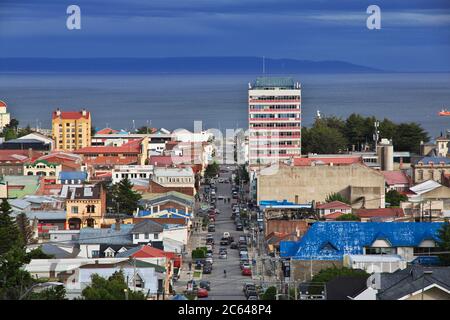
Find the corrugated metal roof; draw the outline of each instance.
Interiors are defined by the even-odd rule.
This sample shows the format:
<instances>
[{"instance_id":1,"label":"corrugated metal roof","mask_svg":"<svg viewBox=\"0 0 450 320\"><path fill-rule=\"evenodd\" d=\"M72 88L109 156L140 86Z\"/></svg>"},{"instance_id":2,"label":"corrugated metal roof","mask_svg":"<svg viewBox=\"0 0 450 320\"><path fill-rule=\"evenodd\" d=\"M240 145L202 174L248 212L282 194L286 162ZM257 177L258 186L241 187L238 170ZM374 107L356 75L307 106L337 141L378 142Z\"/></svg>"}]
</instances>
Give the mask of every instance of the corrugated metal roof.
<instances>
[{"instance_id":1,"label":"corrugated metal roof","mask_svg":"<svg viewBox=\"0 0 450 320\"><path fill-rule=\"evenodd\" d=\"M315 222L299 242L295 243L282 241L280 244L280 252L282 257L291 257L298 260L341 260L344 254L363 254L363 248L371 246L375 239L382 237L390 243L394 247L417 247L424 239L437 238L437 232L443 223L415 222ZM328 243L337 250L328 250L331 246L323 246Z\"/></svg>"}]
</instances>

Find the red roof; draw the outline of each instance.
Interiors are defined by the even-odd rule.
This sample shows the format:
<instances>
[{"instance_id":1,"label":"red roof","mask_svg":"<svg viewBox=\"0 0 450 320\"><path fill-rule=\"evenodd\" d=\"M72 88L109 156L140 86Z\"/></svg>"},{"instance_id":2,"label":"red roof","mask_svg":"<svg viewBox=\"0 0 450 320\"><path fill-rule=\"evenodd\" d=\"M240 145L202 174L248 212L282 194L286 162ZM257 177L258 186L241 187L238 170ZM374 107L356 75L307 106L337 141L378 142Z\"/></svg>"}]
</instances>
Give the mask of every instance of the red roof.
<instances>
[{"instance_id":1,"label":"red roof","mask_svg":"<svg viewBox=\"0 0 450 320\"><path fill-rule=\"evenodd\" d=\"M165 257L169 259L170 260L174 260L178 258L176 253L171 252L167 252L157 248L152 247L148 245L143 245L138 251L132 254L133 257L138 258L148 258L161 257Z\"/></svg>"},{"instance_id":2,"label":"red roof","mask_svg":"<svg viewBox=\"0 0 450 320\"><path fill-rule=\"evenodd\" d=\"M327 220L335 220L341 216L345 214L341 212L333 212L335 213L328 214L323 217Z\"/></svg>"},{"instance_id":3,"label":"red roof","mask_svg":"<svg viewBox=\"0 0 450 320\"><path fill-rule=\"evenodd\" d=\"M0 107L7 107L7 105L4 101L0 100Z\"/></svg>"},{"instance_id":4,"label":"red roof","mask_svg":"<svg viewBox=\"0 0 450 320\"><path fill-rule=\"evenodd\" d=\"M52 114L52 119L61 118L61 119L70 120L75 120L83 118L88 119L90 118L90 112L86 110L86 114L87 115L83 116L82 111L60 111L60 116L57 115L57 111L54 111Z\"/></svg>"},{"instance_id":5,"label":"red roof","mask_svg":"<svg viewBox=\"0 0 450 320\"><path fill-rule=\"evenodd\" d=\"M38 157L42 156L43 152L37 151L32 150L31 152L28 150L0 150L0 162L5 162L22 163L36 160ZM28 157L31 155L31 159Z\"/></svg>"},{"instance_id":6,"label":"red roof","mask_svg":"<svg viewBox=\"0 0 450 320\"><path fill-rule=\"evenodd\" d=\"M120 146L94 146L82 148L74 151L74 153L79 154L87 154L91 153L98 154L111 153L116 154L131 153L135 153L139 154L141 151L141 143L143 139L136 139L138 140L133 140L126 143Z\"/></svg>"},{"instance_id":7,"label":"red roof","mask_svg":"<svg viewBox=\"0 0 450 320\"><path fill-rule=\"evenodd\" d=\"M319 204L315 207L318 209L350 209L351 207L351 206L347 204L340 201L334 201L327 203Z\"/></svg>"},{"instance_id":8,"label":"red roof","mask_svg":"<svg viewBox=\"0 0 450 320\"><path fill-rule=\"evenodd\" d=\"M378 208L376 209L357 209L355 212L356 216L357 215L361 218L366 218L387 217L404 217L404 212L402 208Z\"/></svg>"},{"instance_id":9,"label":"red roof","mask_svg":"<svg viewBox=\"0 0 450 320\"><path fill-rule=\"evenodd\" d=\"M173 156L169 155L169 156L162 155L158 155L156 156L151 156L149 160L149 164L156 166L170 166L180 164L193 164L194 162L191 156Z\"/></svg>"},{"instance_id":10,"label":"red roof","mask_svg":"<svg viewBox=\"0 0 450 320\"><path fill-rule=\"evenodd\" d=\"M408 176L402 171L382 171L382 173L385 179L387 185L409 185L410 182Z\"/></svg>"},{"instance_id":11,"label":"red roof","mask_svg":"<svg viewBox=\"0 0 450 320\"><path fill-rule=\"evenodd\" d=\"M294 158L294 166L311 166L313 162L314 163L322 163L326 165L331 165L329 164L338 165L348 165L358 163L363 163L362 158L353 156L354 157L316 157L302 158L300 157Z\"/></svg>"},{"instance_id":12,"label":"red roof","mask_svg":"<svg viewBox=\"0 0 450 320\"><path fill-rule=\"evenodd\" d=\"M102 129L96 132L96 134L114 134L119 132L119 131L109 128L106 128Z\"/></svg>"}]
</instances>

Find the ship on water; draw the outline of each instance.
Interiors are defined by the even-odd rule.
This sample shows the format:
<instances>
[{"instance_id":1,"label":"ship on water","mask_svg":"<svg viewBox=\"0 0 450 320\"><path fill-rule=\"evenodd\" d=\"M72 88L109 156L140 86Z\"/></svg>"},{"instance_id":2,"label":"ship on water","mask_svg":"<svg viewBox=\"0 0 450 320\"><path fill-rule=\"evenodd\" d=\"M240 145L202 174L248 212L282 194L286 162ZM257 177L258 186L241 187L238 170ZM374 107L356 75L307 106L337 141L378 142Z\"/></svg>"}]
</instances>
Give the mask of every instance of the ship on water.
<instances>
[{"instance_id":1,"label":"ship on water","mask_svg":"<svg viewBox=\"0 0 450 320\"><path fill-rule=\"evenodd\" d=\"M439 116L450 116L450 111L447 109L446 108L442 109L439 113Z\"/></svg>"}]
</instances>

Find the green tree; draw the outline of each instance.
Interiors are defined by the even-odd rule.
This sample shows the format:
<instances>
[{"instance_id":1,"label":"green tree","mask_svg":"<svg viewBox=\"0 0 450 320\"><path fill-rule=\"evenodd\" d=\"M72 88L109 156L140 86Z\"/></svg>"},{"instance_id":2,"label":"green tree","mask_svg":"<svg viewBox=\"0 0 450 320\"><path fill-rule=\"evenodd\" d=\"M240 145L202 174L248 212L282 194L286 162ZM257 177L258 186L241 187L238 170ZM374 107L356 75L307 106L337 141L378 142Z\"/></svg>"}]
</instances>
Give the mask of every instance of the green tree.
<instances>
[{"instance_id":1,"label":"green tree","mask_svg":"<svg viewBox=\"0 0 450 320\"><path fill-rule=\"evenodd\" d=\"M277 291L276 287L272 286L271 286L266 289L266 290L262 295L262 300L276 300L276 297Z\"/></svg>"},{"instance_id":2,"label":"green tree","mask_svg":"<svg viewBox=\"0 0 450 320\"><path fill-rule=\"evenodd\" d=\"M369 275L367 272L361 269L352 269L345 267L338 267L334 266L332 267L320 270L312 279L308 291L312 294L317 294L324 290L324 285L337 277L344 276L363 277L367 278Z\"/></svg>"},{"instance_id":3,"label":"green tree","mask_svg":"<svg viewBox=\"0 0 450 320\"><path fill-rule=\"evenodd\" d=\"M438 236L437 245L440 249L442 251L447 253L441 254L440 253L439 258L441 262L444 266L450 266L450 252L450 239L450 224L448 220L446 220L438 231Z\"/></svg>"},{"instance_id":4,"label":"green tree","mask_svg":"<svg viewBox=\"0 0 450 320\"><path fill-rule=\"evenodd\" d=\"M52 255L45 254L42 250L41 247L39 247L35 249L30 251L31 252L27 253L27 257L31 260L32 259L51 259L55 257Z\"/></svg>"},{"instance_id":5,"label":"green tree","mask_svg":"<svg viewBox=\"0 0 450 320\"><path fill-rule=\"evenodd\" d=\"M116 272L107 279L104 278L96 274L92 275L91 280L92 278L91 285L82 290L82 297L86 300L126 300L125 290L128 290L128 300L144 300L146 299L145 295L141 292L136 291L136 292L129 289L127 284L125 281L124 275L122 271Z\"/></svg>"},{"instance_id":6,"label":"green tree","mask_svg":"<svg viewBox=\"0 0 450 320\"><path fill-rule=\"evenodd\" d=\"M428 135L420 125L416 123L402 123L397 126L395 135L393 138L393 143L395 151L407 151L415 153L419 153L420 149L420 145L421 141L426 142L430 141Z\"/></svg>"},{"instance_id":7,"label":"green tree","mask_svg":"<svg viewBox=\"0 0 450 320\"><path fill-rule=\"evenodd\" d=\"M339 129L327 126L326 122L317 120L313 127L309 129L303 129L302 136L303 141L302 146L305 153L314 153L323 154L338 153L343 151L347 149L347 140Z\"/></svg>"},{"instance_id":8,"label":"green tree","mask_svg":"<svg viewBox=\"0 0 450 320\"><path fill-rule=\"evenodd\" d=\"M360 219L356 214L350 213L348 214L344 214L335 219L337 220L335 221L360 221Z\"/></svg>"},{"instance_id":9,"label":"green tree","mask_svg":"<svg viewBox=\"0 0 450 320\"><path fill-rule=\"evenodd\" d=\"M118 183L112 186L112 190L113 206L114 211L118 213L126 213L131 215L138 207L139 200L142 198L141 194L133 190L133 185L128 178L125 177Z\"/></svg>"},{"instance_id":10,"label":"green tree","mask_svg":"<svg viewBox=\"0 0 450 320\"><path fill-rule=\"evenodd\" d=\"M27 217L25 213L21 213L16 216L16 222L21 236L25 244L25 245L29 244L33 242L33 231L28 218Z\"/></svg>"},{"instance_id":11,"label":"green tree","mask_svg":"<svg viewBox=\"0 0 450 320\"><path fill-rule=\"evenodd\" d=\"M339 193L332 193L328 195L325 200L327 203L335 201L339 201L348 204L350 204L350 201L341 194Z\"/></svg>"},{"instance_id":12,"label":"green tree","mask_svg":"<svg viewBox=\"0 0 450 320\"><path fill-rule=\"evenodd\" d=\"M408 200L407 196L400 193L396 190L389 190L385 195L385 199L386 203L389 203L391 207L398 207L400 206L400 202L403 202Z\"/></svg>"},{"instance_id":13,"label":"green tree","mask_svg":"<svg viewBox=\"0 0 450 320\"><path fill-rule=\"evenodd\" d=\"M3 199L0 205L0 256L7 252L15 246L23 246L23 241L20 235L15 219L11 215L11 207L6 199Z\"/></svg>"},{"instance_id":14,"label":"green tree","mask_svg":"<svg viewBox=\"0 0 450 320\"><path fill-rule=\"evenodd\" d=\"M220 168L216 161L212 162L214 163L208 164L208 165L205 170L204 176L205 178L210 179L215 177L218 175Z\"/></svg>"},{"instance_id":15,"label":"green tree","mask_svg":"<svg viewBox=\"0 0 450 320\"><path fill-rule=\"evenodd\" d=\"M361 150L360 149L361 144L367 141L368 128L366 127L367 123L366 119L362 116L358 114L351 114L346 120L345 131L345 135L348 139L348 143L355 146L357 150Z\"/></svg>"},{"instance_id":16,"label":"green tree","mask_svg":"<svg viewBox=\"0 0 450 320\"><path fill-rule=\"evenodd\" d=\"M64 286L63 285L59 285L59 286L52 287L44 290L40 292L34 292L29 294L28 299L29 300L67 300L66 297L66 291Z\"/></svg>"},{"instance_id":17,"label":"green tree","mask_svg":"<svg viewBox=\"0 0 450 320\"><path fill-rule=\"evenodd\" d=\"M11 247L8 251L0 256L0 299L7 300L18 300L33 284L33 280L29 272L22 269L24 264L29 263L29 259L24 248L16 244Z\"/></svg>"},{"instance_id":18,"label":"green tree","mask_svg":"<svg viewBox=\"0 0 450 320\"><path fill-rule=\"evenodd\" d=\"M25 128L19 129L17 133L17 137L21 137L29 134L33 132L33 131L30 126L29 123Z\"/></svg>"}]
</instances>

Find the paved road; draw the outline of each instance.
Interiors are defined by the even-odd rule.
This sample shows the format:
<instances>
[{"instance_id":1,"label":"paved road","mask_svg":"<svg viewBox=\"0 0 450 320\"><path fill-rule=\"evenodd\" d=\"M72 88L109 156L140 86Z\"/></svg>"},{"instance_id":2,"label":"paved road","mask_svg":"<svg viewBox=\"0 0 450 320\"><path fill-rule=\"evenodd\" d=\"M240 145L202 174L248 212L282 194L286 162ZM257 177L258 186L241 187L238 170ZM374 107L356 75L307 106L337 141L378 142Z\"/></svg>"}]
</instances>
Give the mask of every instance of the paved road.
<instances>
[{"instance_id":1,"label":"paved road","mask_svg":"<svg viewBox=\"0 0 450 320\"><path fill-rule=\"evenodd\" d=\"M242 276L239 264L239 255L238 251L227 246L228 255L227 259L218 259L218 252L220 247L220 239L225 231L229 232L237 242L240 236L245 232L235 230L235 225L231 217L232 212L231 207L231 203L226 203L222 200L217 200L217 209L220 210L220 214L216 215L216 230L213 234L215 243L213 260L214 259L213 269L211 274L204 274L203 279L211 282L211 290L209 294L211 300L240 300L245 299L242 289L243 282L251 281L251 277ZM217 183L217 197L222 196L231 198L231 183ZM231 177L231 170L227 173L221 173L219 177L227 179ZM224 279L224 268L227 272L227 277ZM221 166L222 170L227 166Z\"/></svg>"}]
</instances>

